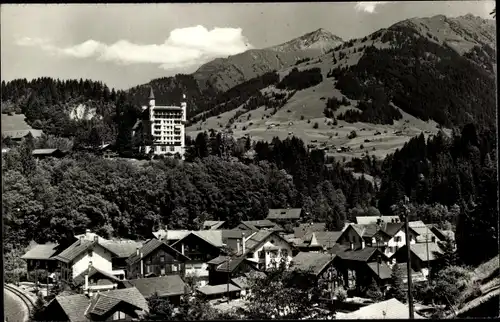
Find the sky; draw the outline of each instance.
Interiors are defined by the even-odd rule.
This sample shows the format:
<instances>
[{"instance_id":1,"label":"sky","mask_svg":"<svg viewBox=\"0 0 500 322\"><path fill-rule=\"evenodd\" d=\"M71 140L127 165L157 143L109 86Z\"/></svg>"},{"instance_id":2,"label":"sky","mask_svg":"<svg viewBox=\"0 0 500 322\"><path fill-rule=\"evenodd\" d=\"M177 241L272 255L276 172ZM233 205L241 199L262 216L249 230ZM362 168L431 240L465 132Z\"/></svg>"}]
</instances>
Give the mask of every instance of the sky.
<instances>
[{"instance_id":1,"label":"sky","mask_svg":"<svg viewBox=\"0 0 500 322\"><path fill-rule=\"evenodd\" d=\"M1 4L1 79L7 81L18 78L31 79L44 76L65 79L90 79L103 82L110 87L125 89L148 82L152 79L170 76L180 73L191 73L204 63L216 58L237 54L252 48L264 48L282 43L322 27L345 40L362 37L402 20L415 17L430 17L441 13L452 18L470 13L485 18L492 18L489 14L495 6L495 1L423 1L399 2L272 3L124 4Z\"/></svg>"}]
</instances>

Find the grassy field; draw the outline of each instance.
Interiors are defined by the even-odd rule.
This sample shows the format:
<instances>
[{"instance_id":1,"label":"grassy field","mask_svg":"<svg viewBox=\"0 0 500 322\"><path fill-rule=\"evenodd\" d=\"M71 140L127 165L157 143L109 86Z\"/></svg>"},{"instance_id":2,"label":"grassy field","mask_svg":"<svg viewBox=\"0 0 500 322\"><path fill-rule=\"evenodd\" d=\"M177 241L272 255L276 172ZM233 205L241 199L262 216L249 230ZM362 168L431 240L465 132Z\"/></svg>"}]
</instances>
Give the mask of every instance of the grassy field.
<instances>
[{"instance_id":1,"label":"grassy field","mask_svg":"<svg viewBox=\"0 0 500 322\"><path fill-rule=\"evenodd\" d=\"M8 131L25 130L32 129L32 127L25 122L25 118L24 114L14 114L11 116L7 114L1 114L1 123L2 131Z\"/></svg>"}]
</instances>

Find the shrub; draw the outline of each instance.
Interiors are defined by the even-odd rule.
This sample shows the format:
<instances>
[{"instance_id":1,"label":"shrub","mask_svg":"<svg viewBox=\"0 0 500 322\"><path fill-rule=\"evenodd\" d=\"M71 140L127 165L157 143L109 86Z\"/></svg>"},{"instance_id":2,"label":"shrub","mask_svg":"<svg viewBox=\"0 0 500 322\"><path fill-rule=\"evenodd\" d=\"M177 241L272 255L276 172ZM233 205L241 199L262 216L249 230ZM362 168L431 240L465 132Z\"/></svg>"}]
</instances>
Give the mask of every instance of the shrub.
<instances>
[{"instance_id":1,"label":"shrub","mask_svg":"<svg viewBox=\"0 0 500 322\"><path fill-rule=\"evenodd\" d=\"M347 298L347 292L342 288L338 288L335 292L335 296L338 301L341 302L345 301Z\"/></svg>"},{"instance_id":2,"label":"shrub","mask_svg":"<svg viewBox=\"0 0 500 322\"><path fill-rule=\"evenodd\" d=\"M313 126L314 129L318 129L319 126L317 122L315 122Z\"/></svg>"},{"instance_id":3,"label":"shrub","mask_svg":"<svg viewBox=\"0 0 500 322\"><path fill-rule=\"evenodd\" d=\"M42 269L37 269L39 270L36 270L29 272L28 277L28 281L33 282L36 280L41 283L46 283L48 277L48 273L46 270Z\"/></svg>"},{"instance_id":4,"label":"shrub","mask_svg":"<svg viewBox=\"0 0 500 322\"><path fill-rule=\"evenodd\" d=\"M356 130L355 132L354 130L350 132L347 137L348 139L352 139L357 137L357 135Z\"/></svg>"},{"instance_id":5,"label":"shrub","mask_svg":"<svg viewBox=\"0 0 500 322\"><path fill-rule=\"evenodd\" d=\"M312 122L308 119L307 124L308 122L308 124Z\"/></svg>"},{"instance_id":6,"label":"shrub","mask_svg":"<svg viewBox=\"0 0 500 322\"><path fill-rule=\"evenodd\" d=\"M362 150L364 149L364 145L362 143L360 146L361 151Z\"/></svg>"}]
</instances>

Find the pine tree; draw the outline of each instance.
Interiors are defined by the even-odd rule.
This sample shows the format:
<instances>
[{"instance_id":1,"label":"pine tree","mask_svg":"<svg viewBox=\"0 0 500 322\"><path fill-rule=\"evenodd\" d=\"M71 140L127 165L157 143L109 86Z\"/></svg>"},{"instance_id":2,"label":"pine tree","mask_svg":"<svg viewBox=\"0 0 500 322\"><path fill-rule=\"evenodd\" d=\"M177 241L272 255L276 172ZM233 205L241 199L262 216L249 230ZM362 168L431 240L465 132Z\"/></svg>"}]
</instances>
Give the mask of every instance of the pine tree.
<instances>
[{"instance_id":1,"label":"pine tree","mask_svg":"<svg viewBox=\"0 0 500 322\"><path fill-rule=\"evenodd\" d=\"M366 291L366 296L369 298L373 299L374 301L378 301L382 300L383 296L383 295L379 287L374 279L372 278L370 283Z\"/></svg>"},{"instance_id":2,"label":"pine tree","mask_svg":"<svg viewBox=\"0 0 500 322\"><path fill-rule=\"evenodd\" d=\"M390 290L388 294L391 298L395 298L398 300L402 302L406 302L406 298L407 298L402 278L402 273L400 268L397 264L393 266L390 283Z\"/></svg>"}]
</instances>

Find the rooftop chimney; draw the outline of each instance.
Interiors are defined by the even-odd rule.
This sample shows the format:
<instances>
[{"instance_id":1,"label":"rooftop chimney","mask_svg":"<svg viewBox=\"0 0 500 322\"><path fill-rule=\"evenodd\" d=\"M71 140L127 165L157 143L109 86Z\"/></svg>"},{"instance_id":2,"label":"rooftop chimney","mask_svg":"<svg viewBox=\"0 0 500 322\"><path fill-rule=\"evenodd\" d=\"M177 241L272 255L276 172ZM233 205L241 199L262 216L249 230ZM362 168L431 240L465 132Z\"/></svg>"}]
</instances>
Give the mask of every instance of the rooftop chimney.
<instances>
[{"instance_id":1,"label":"rooftop chimney","mask_svg":"<svg viewBox=\"0 0 500 322\"><path fill-rule=\"evenodd\" d=\"M144 270L143 263L143 254L144 253L140 252L140 259L141 257L140 264L140 269L141 277L144 277L143 268Z\"/></svg>"},{"instance_id":2,"label":"rooftop chimney","mask_svg":"<svg viewBox=\"0 0 500 322\"><path fill-rule=\"evenodd\" d=\"M136 255L139 256L140 254L140 249L138 246L136 249Z\"/></svg>"},{"instance_id":3,"label":"rooftop chimney","mask_svg":"<svg viewBox=\"0 0 500 322\"><path fill-rule=\"evenodd\" d=\"M245 233L243 233L242 236L242 253L244 254L246 251L246 246Z\"/></svg>"}]
</instances>

